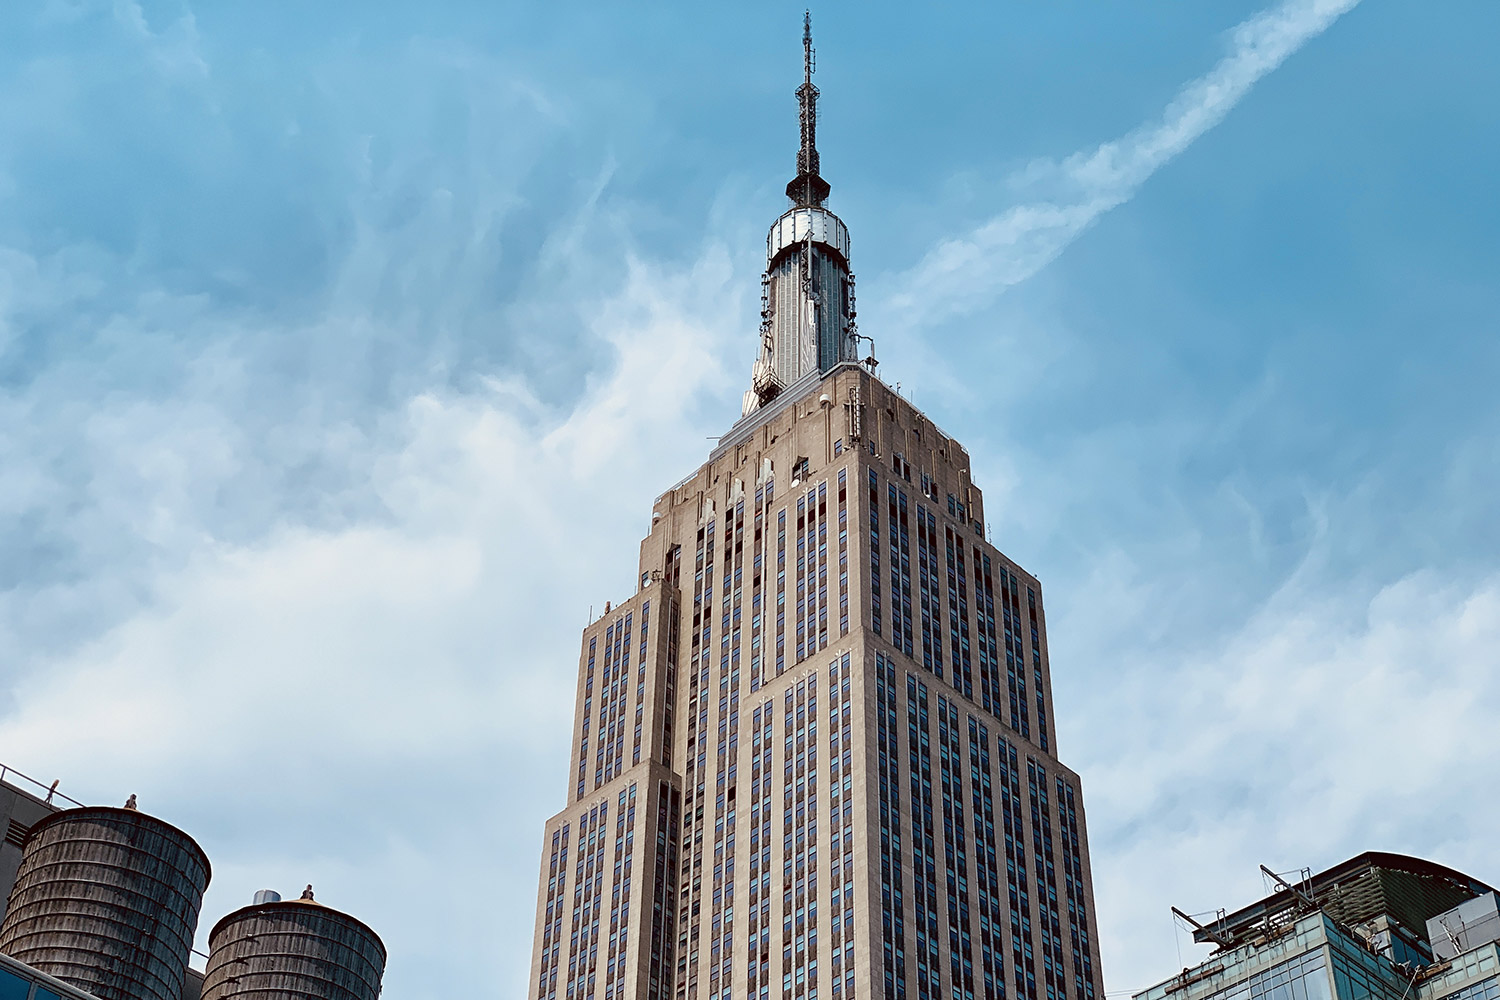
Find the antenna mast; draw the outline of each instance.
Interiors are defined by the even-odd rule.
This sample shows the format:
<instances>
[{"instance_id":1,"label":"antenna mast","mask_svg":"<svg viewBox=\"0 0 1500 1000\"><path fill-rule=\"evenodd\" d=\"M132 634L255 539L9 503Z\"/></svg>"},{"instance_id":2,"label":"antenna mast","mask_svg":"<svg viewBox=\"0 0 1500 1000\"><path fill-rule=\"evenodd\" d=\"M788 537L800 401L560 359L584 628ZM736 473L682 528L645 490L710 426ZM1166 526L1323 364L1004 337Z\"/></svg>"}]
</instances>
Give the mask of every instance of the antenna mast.
<instances>
[{"instance_id":1,"label":"antenna mast","mask_svg":"<svg viewBox=\"0 0 1500 1000\"><path fill-rule=\"evenodd\" d=\"M787 194L799 207L820 207L829 194L830 186L819 174L820 164L816 144L816 107L819 91L812 81L816 61L815 50L812 45L810 11L806 11L804 17L804 81L797 91L800 113L800 146L797 157L797 177L787 186Z\"/></svg>"}]
</instances>

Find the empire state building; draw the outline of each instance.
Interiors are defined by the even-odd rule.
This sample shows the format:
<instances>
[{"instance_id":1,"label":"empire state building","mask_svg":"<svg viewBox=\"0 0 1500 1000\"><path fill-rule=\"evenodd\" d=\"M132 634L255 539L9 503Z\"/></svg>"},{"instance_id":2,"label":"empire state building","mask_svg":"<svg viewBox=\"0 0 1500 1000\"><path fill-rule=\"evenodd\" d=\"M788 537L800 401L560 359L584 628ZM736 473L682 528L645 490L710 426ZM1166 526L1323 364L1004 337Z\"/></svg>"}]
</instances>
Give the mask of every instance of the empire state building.
<instances>
[{"instance_id":1,"label":"empire state building","mask_svg":"<svg viewBox=\"0 0 1500 1000\"><path fill-rule=\"evenodd\" d=\"M565 807L545 825L529 996L535 1000L999 1000L1104 1000L1080 778L1059 761L1040 582L984 539L984 502L964 448L877 376L873 357L861 361L848 228L826 207L831 185L820 175L810 26L805 26L797 173L768 236L759 342L741 419L726 431L699 470L657 498L640 552L638 590L583 630Z\"/></svg>"}]
</instances>

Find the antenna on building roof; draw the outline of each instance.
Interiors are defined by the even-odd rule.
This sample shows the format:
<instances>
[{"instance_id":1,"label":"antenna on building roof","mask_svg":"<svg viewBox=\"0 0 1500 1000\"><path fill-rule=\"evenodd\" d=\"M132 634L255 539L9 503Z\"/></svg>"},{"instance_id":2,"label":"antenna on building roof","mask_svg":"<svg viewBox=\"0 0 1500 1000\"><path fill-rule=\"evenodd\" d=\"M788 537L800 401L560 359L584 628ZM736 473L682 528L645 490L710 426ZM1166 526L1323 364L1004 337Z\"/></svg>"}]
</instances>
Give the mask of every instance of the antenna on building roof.
<instances>
[{"instance_id":1,"label":"antenna on building roof","mask_svg":"<svg viewBox=\"0 0 1500 1000\"><path fill-rule=\"evenodd\" d=\"M1316 909L1317 905L1310 897L1263 864L1259 866L1262 873L1275 881L1283 889L1290 892L1295 896L1307 907L1311 909ZM1308 870L1300 869L1299 876Z\"/></svg>"},{"instance_id":2,"label":"antenna on building roof","mask_svg":"<svg viewBox=\"0 0 1500 1000\"><path fill-rule=\"evenodd\" d=\"M1229 948L1229 941L1209 926L1201 923L1193 917L1172 905L1171 909L1173 914L1185 921L1194 928L1208 937L1222 948Z\"/></svg>"},{"instance_id":3,"label":"antenna on building roof","mask_svg":"<svg viewBox=\"0 0 1500 1000\"><path fill-rule=\"evenodd\" d=\"M804 46L804 81L796 92L799 102L800 146L797 158L797 175L787 188L787 195L799 206L810 207L822 205L831 190L830 185L819 174L820 165L816 145L816 106L819 90L812 82L812 76L815 71L815 51L812 45L810 11L805 11L803 40Z\"/></svg>"}]
</instances>

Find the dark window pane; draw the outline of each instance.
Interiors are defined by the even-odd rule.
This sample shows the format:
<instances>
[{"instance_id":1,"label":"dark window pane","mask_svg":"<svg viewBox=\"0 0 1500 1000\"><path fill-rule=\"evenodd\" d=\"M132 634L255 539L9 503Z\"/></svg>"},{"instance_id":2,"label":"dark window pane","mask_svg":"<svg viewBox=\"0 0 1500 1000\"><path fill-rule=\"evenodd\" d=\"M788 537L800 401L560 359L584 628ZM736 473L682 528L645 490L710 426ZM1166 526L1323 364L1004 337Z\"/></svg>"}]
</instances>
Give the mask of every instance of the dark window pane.
<instances>
[{"instance_id":1,"label":"dark window pane","mask_svg":"<svg viewBox=\"0 0 1500 1000\"><path fill-rule=\"evenodd\" d=\"M31 986L30 981L14 974L6 969L0 968L0 1000L26 1000Z\"/></svg>"}]
</instances>

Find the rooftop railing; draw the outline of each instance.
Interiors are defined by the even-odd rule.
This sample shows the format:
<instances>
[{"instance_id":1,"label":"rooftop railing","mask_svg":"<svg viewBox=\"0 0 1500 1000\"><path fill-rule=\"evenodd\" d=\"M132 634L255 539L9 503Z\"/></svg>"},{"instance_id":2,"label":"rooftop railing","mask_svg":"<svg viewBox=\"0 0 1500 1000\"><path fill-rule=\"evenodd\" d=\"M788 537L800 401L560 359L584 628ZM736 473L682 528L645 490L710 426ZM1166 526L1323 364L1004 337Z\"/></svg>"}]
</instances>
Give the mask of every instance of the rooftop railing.
<instances>
[{"instance_id":1,"label":"rooftop railing","mask_svg":"<svg viewBox=\"0 0 1500 1000\"><path fill-rule=\"evenodd\" d=\"M71 806L82 808L84 804L56 790L59 781L55 781L49 786L7 765L0 763L0 782L5 782L22 791L41 799L45 803L51 805L58 800Z\"/></svg>"}]
</instances>

